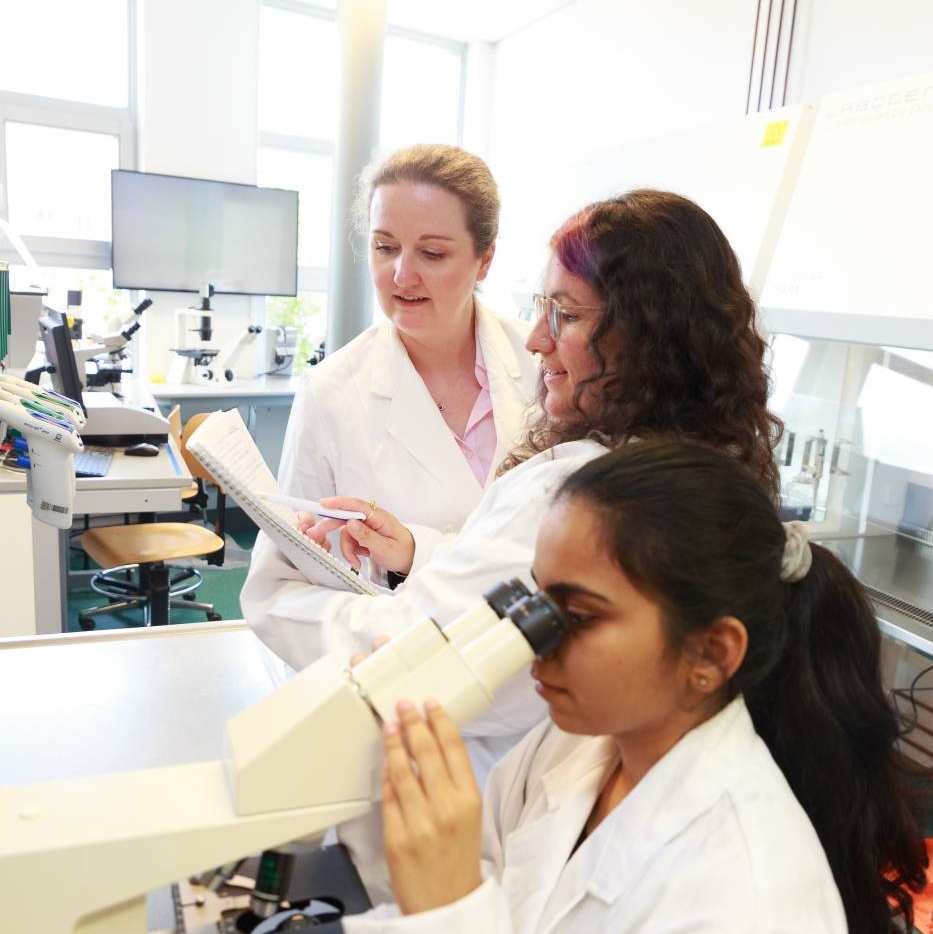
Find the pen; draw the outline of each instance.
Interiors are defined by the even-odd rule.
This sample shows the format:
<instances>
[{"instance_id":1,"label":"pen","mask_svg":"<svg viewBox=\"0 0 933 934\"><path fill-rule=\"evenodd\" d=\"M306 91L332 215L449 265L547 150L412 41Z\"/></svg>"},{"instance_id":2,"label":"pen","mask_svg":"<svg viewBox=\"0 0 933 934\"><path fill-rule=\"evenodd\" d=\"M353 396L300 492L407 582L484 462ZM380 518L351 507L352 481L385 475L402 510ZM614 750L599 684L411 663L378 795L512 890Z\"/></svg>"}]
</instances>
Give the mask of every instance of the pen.
<instances>
[{"instance_id":1,"label":"pen","mask_svg":"<svg viewBox=\"0 0 933 934\"><path fill-rule=\"evenodd\" d=\"M260 495L266 500L288 506L297 511L313 513L321 517L348 520L354 519L365 520L366 515L361 512L342 510L324 506L318 502L272 493L261 493Z\"/></svg>"}]
</instances>

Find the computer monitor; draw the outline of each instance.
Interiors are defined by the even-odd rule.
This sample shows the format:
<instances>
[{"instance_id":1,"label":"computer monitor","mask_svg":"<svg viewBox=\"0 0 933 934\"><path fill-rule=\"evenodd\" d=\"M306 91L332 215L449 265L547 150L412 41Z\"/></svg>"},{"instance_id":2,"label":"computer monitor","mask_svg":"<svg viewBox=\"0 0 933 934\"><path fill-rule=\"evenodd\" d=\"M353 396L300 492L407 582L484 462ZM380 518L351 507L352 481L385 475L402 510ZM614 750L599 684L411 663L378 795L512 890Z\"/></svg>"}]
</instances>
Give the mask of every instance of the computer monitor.
<instances>
[{"instance_id":1,"label":"computer monitor","mask_svg":"<svg viewBox=\"0 0 933 934\"><path fill-rule=\"evenodd\" d=\"M61 394L84 406L78 368L73 348L71 333L66 317L61 313L46 307L39 321L39 329L44 345L54 389Z\"/></svg>"},{"instance_id":2,"label":"computer monitor","mask_svg":"<svg viewBox=\"0 0 933 934\"><path fill-rule=\"evenodd\" d=\"M296 295L297 286L298 192L248 185L114 169L112 173L112 263L114 288L201 292L208 283L215 293L254 295Z\"/></svg>"}]
</instances>

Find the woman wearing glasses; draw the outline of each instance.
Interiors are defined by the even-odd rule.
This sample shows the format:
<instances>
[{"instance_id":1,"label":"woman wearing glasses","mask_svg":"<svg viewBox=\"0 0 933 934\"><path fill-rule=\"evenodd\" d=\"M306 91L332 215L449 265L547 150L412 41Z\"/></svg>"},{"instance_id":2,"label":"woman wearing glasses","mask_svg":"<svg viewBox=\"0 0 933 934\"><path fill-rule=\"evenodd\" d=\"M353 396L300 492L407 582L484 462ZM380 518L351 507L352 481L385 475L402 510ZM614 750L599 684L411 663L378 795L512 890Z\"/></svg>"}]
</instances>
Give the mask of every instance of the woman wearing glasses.
<instances>
[{"instance_id":1,"label":"woman wearing glasses","mask_svg":"<svg viewBox=\"0 0 933 934\"><path fill-rule=\"evenodd\" d=\"M754 305L742 283L738 261L718 226L701 208L684 198L663 192L639 191L589 206L571 218L555 233L539 306L542 312L525 346L540 357L539 416L455 538L436 547L421 566L401 523L380 509L377 522L348 522L344 536L386 569L409 576L392 594L369 597L312 586L292 569L286 586L247 586L241 599L246 617L262 641L294 667L301 668L328 651L347 658L368 650L374 638L394 635L427 614L443 626L476 605L482 593L501 580L519 576L529 585L535 538L552 494L573 471L606 451L639 438L670 436L694 439L727 452L750 467L775 496L778 477L771 450L781 424L766 411L768 379L762 362L765 346L756 329ZM509 749L546 711L527 677L518 677L501 691L490 711L464 732L475 763ZM376 840L370 856L357 861L375 897L387 894L366 871L382 857ZM329 501L333 506L366 510L366 501L341 497ZM307 530L319 542L333 523L325 519Z\"/></svg>"},{"instance_id":2,"label":"woman wearing glasses","mask_svg":"<svg viewBox=\"0 0 933 934\"><path fill-rule=\"evenodd\" d=\"M443 145L421 145L402 149L368 167L361 179L357 221L369 238L369 268L384 319L315 367L297 394L285 440L278 484L289 495L315 501L339 494L357 494L381 508L366 507L370 522L377 530L381 519L395 513L406 520L405 542L421 561L437 542L459 530L518 437L534 393L537 367L524 348L528 323L497 316L478 301L475 293L493 261L499 216L499 200L495 181L483 160L459 148ZM257 604L290 599L292 567L264 534L258 536L244 595L255 619L264 616ZM386 584L386 562L369 566L377 583Z\"/></svg>"}]
</instances>

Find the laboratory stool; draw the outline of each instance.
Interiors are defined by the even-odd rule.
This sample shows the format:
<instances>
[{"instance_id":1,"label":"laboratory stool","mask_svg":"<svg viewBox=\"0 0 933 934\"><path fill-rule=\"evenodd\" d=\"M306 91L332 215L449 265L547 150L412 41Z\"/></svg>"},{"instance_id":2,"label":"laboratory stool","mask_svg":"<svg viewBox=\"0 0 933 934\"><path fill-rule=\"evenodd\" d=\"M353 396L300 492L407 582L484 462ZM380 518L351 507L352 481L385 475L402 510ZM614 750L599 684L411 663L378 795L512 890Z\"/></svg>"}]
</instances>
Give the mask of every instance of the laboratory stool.
<instances>
[{"instance_id":1,"label":"laboratory stool","mask_svg":"<svg viewBox=\"0 0 933 934\"><path fill-rule=\"evenodd\" d=\"M93 590L108 598L108 604L79 612L79 624L84 629L95 628L94 617L120 609L143 607L145 625L163 625L169 622L171 606L203 610L210 621L222 619L212 604L196 602L194 593L204 576L195 568L172 568L166 562L186 558L203 558L211 565L223 565L225 549L225 490L187 449L188 439L209 413L193 415L179 433L180 413L177 406L169 416L171 433L194 480L192 489L183 492L182 501L193 500L202 518L207 519L207 485L215 486L217 515L213 530L194 523L182 522L151 522L129 525L92 528L82 534L80 540L87 554L104 569L91 577L90 585Z\"/></svg>"},{"instance_id":2,"label":"laboratory stool","mask_svg":"<svg viewBox=\"0 0 933 934\"><path fill-rule=\"evenodd\" d=\"M81 546L104 569L91 576L90 587L109 599L107 604L81 611L78 619L82 629L95 629L94 616L122 609L142 607L146 626L168 624L171 607L184 607L202 610L210 621L222 619L211 604L194 601L194 592L204 577L196 568L173 568L165 562L186 558L206 557L224 549L224 540L212 531L197 524L168 522L91 528L81 536Z\"/></svg>"},{"instance_id":3,"label":"laboratory stool","mask_svg":"<svg viewBox=\"0 0 933 934\"><path fill-rule=\"evenodd\" d=\"M181 492L182 503L188 506L191 511L206 519L206 510L208 499L201 478L193 472L193 479L190 485ZM193 459L183 444L183 436L180 405L175 405L167 417L169 425L169 431L181 451L190 471ZM198 425L202 419L192 419L188 430L189 436L194 427Z\"/></svg>"}]
</instances>

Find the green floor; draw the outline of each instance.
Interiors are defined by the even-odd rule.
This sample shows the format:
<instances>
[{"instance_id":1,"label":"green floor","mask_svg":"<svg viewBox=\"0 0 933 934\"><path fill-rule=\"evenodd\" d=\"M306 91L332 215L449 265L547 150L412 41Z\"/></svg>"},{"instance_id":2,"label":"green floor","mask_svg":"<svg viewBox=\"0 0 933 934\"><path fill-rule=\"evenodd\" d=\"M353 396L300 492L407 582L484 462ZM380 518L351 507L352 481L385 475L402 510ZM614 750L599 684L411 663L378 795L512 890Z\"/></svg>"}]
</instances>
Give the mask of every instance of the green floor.
<instances>
[{"instance_id":1,"label":"green floor","mask_svg":"<svg viewBox=\"0 0 933 934\"><path fill-rule=\"evenodd\" d=\"M239 597L248 569L240 560L235 566L200 568L204 580L196 593L196 600L213 604L216 612L225 620L242 619ZM106 598L88 589L70 591L68 598L68 632L82 631L78 621L78 613L82 610L101 605L106 602ZM138 609L128 609L109 614L102 614L94 618L97 630L142 627L142 611ZM171 608L171 623L206 622L206 615L203 611L180 608ZM235 542L241 548L251 548L255 540L255 531L245 530L234 533ZM72 552L72 569L79 569L84 567L82 554ZM91 562L91 568L97 567Z\"/></svg>"},{"instance_id":2,"label":"green floor","mask_svg":"<svg viewBox=\"0 0 933 934\"><path fill-rule=\"evenodd\" d=\"M247 568L209 568L202 571L205 579L197 591L196 599L200 602L212 603L223 619L242 619L239 598L239 594L247 573ZM68 607L68 631L82 631L78 621L78 611L103 604L106 599L93 591L80 591L69 594ZM116 629L142 626L142 612L138 609L129 609L109 614L102 614L95 617L96 629ZM203 611L171 608L171 623L186 623L207 621Z\"/></svg>"}]
</instances>

